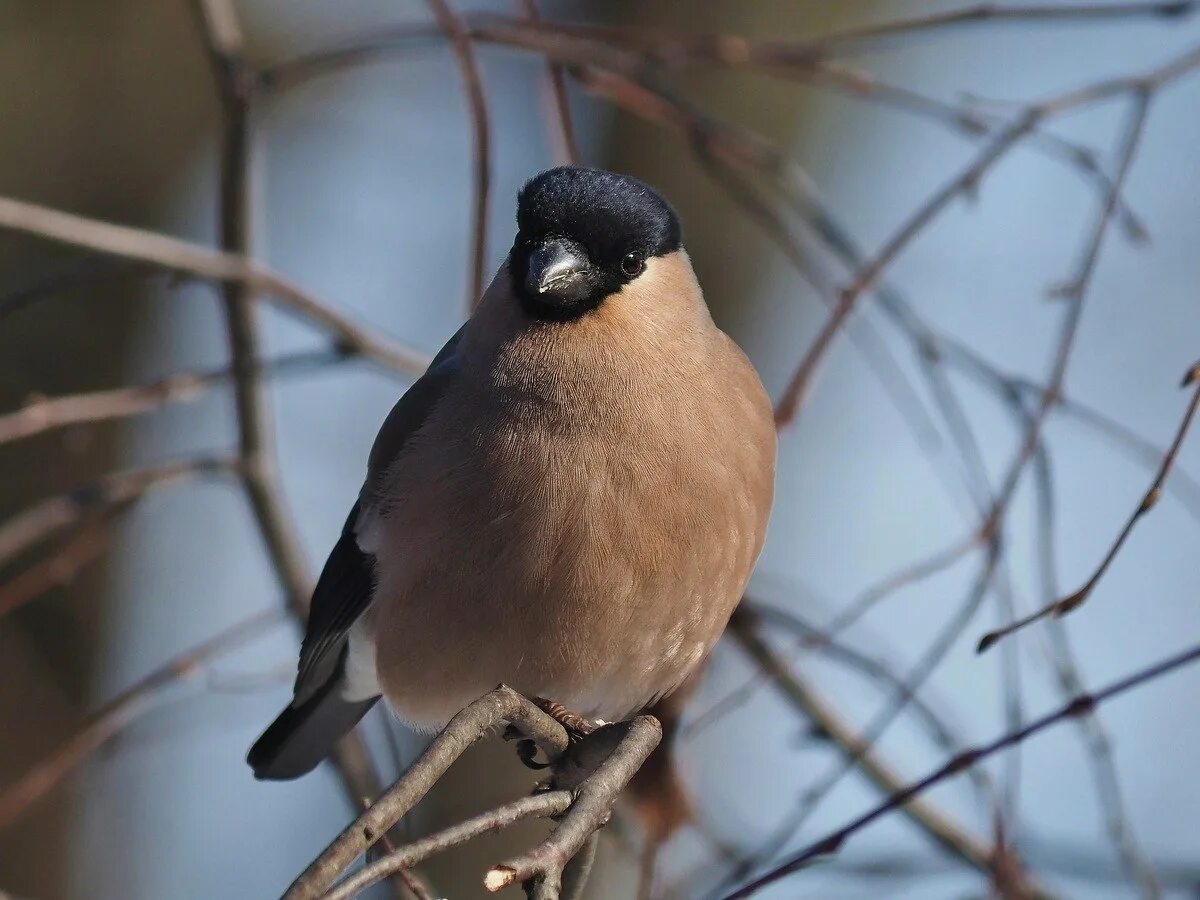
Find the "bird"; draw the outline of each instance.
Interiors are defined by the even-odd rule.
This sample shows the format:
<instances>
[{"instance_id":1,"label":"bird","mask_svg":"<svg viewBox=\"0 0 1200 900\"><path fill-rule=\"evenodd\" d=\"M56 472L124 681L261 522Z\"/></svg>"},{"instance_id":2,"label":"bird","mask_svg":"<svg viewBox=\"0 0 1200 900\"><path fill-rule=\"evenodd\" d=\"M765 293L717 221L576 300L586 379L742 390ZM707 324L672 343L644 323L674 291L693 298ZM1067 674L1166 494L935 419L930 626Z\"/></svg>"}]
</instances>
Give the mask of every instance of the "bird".
<instances>
[{"instance_id":1,"label":"bird","mask_svg":"<svg viewBox=\"0 0 1200 900\"><path fill-rule=\"evenodd\" d=\"M313 592L292 700L250 749L247 759L257 779L292 779L311 771L380 698L412 729L433 733L468 704L503 683L530 698L546 698L581 716L613 722L635 714L677 689L710 652L740 599L764 541L773 495L776 442L771 405L753 365L712 319L683 242L679 215L657 191L629 175L564 165L533 176L518 193L514 244L470 316L388 414L368 455L365 480Z\"/></svg>"}]
</instances>

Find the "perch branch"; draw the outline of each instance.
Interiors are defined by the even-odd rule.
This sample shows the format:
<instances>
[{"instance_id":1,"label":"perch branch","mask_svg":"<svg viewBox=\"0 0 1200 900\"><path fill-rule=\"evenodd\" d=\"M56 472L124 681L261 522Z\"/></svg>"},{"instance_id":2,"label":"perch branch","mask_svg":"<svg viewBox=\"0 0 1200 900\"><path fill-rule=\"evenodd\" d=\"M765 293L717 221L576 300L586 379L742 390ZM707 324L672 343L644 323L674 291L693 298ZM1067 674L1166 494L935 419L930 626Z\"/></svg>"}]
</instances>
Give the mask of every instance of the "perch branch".
<instances>
[{"instance_id":1,"label":"perch branch","mask_svg":"<svg viewBox=\"0 0 1200 900\"><path fill-rule=\"evenodd\" d=\"M383 879L408 867L414 866L430 857L480 836L495 832L525 819L543 817L555 817L566 811L573 800L569 791L558 790L545 792L521 799L476 816L429 836L397 849L351 876L324 895L323 900L349 900Z\"/></svg>"},{"instance_id":2,"label":"perch branch","mask_svg":"<svg viewBox=\"0 0 1200 900\"><path fill-rule=\"evenodd\" d=\"M492 893L512 884L533 884L533 897L558 898L563 888L564 869L584 847L595 832L607 822L615 799L661 740L662 730L657 720L649 716L639 716L628 722L605 726L616 742L607 755L573 792L573 802L552 834L532 850L493 867L485 877L485 887ZM588 737L602 738L602 730Z\"/></svg>"},{"instance_id":3,"label":"perch branch","mask_svg":"<svg viewBox=\"0 0 1200 900\"><path fill-rule=\"evenodd\" d=\"M326 848L293 883L285 895L285 900L312 900L323 895L345 869L416 805L469 746L501 722L507 721L532 740L552 759L559 757L567 747L567 735L561 726L529 701L507 687L501 687L471 704L455 716L404 774Z\"/></svg>"}]
</instances>

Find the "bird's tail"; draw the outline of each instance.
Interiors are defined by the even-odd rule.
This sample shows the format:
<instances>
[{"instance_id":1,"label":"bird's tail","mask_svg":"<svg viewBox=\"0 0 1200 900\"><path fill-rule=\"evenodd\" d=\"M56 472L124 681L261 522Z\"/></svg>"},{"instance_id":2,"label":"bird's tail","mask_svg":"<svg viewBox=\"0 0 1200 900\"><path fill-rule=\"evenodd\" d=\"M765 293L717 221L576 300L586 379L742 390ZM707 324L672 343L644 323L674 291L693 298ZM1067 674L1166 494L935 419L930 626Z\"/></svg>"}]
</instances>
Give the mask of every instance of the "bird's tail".
<instances>
[{"instance_id":1,"label":"bird's tail","mask_svg":"<svg viewBox=\"0 0 1200 900\"><path fill-rule=\"evenodd\" d=\"M286 707L250 749L247 758L256 778L266 780L289 780L305 775L331 754L337 741L354 727L380 697L376 696L363 700L346 700L341 696L342 678L335 675L317 693L303 703Z\"/></svg>"}]
</instances>

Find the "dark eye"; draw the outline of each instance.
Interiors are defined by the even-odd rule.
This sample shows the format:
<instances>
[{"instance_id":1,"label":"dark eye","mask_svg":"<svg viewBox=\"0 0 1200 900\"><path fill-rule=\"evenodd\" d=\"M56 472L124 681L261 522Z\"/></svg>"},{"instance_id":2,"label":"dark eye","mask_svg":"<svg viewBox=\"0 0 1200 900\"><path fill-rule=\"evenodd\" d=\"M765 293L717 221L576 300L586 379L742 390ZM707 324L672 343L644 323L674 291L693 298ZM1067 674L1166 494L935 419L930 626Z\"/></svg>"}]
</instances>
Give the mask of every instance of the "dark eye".
<instances>
[{"instance_id":1,"label":"dark eye","mask_svg":"<svg viewBox=\"0 0 1200 900\"><path fill-rule=\"evenodd\" d=\"M635 252L629 252L621 259L621 270L629 277L635 276L643 270L645 264L641 255Z\"/></svg>"}]
</instances>

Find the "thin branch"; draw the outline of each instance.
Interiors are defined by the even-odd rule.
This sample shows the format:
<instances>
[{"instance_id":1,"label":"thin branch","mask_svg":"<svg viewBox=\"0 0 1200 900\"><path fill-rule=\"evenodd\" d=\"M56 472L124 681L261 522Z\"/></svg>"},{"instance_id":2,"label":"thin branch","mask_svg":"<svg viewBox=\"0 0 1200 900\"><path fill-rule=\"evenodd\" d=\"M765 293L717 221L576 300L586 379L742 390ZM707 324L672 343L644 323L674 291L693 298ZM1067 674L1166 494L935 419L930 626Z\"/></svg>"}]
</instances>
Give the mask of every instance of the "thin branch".
<instances>
[{"instance_id":1,"label":"thin branch","mask_svg":"<svg viewBox=\"0 0 1200 900\"><path fill-rule=\"evenodd\" d=\"M986 633L980 640L977 648L978 652L984 652L1004 637L1049 616L1062 617L1078 608L1085 603L1118 554L1139 520L1153 509L1162 495L1163 486L1172 468L1200 405L1200 363L1188 370L1183 383L1184 387L1196 385L1174 437L1163 458L1152 482L1139 504L1130 515L1098 566L1079 589L1006 626Z\"/></svg>"},{"instance_id":2,"label":"thin branch","mask_svg":"<svg viewBox=\"0 0 1200 900\"><path fill-rule=\"evenodd\" d=\"M853 669L883 686L893 688L905 695L917 720L925 726L925 730L935 745L949 753L957 752L963 744L939 714L916 694L909 694L902 678L883 661L881 656L864 653L838 641L828 632L814 627L792 612L755 601L744 601L741 605L753 619L757 619L798 636L800 646L813 652L824 654L832 661ZM991 789L985 777L975 785L983 795ZM779 659L786 663L791 660Z\"/></svg>"},{"instance_id":3,"label":"thin branch","mask_svg":"<svg viewBox=\"0 0 1200 900\"><path fill-rule=\"evenodd\" d=\"M973 550L982 546L988 539L977 530L967 536L928 556L905 566L864 590L831 620L826 629L831 636L840 633L859 620L880 602L896 592L933 576L951 567Z\"/></svg>"},{"instance_id":4,"label":"thin branch","mask_svg":"<svg viewBox=\"0 0 1200 900\"><path fill-rule=\"evenodd\" d=\"M740 606L729 623L728 632L765 672L788 700L821 732L827 735L845 754L848 763L857 767L872 784L887 796L902 789L904 780L883 761L874 752L841 716L785 663L758 634L754 615ZM967 830L929 800L919 798L903 806L902 812L923 832L955 856L983 873L991 872L992 848Z\"/></svg>"},{"instance_id":5,"label":"thin branch","mask_svg":"<svg viewBox=\"0 0 1200 900\"><path fill-rule=\"evenodd\" d=\"M1187 15L1194 11L1196 4L1190 0L1173 0L1173 2L1136 2L1088 4L1074 3L1017 4L983 3L905 19L858 27L820 37L808 43L808 51L825 53L848 44L942 30L969 24L985 22L1007 22L1024 21L1033 22L1122 19L1129 18L1172 18Z\"/></svg>"},{"instance_id":6,"label":"thin branch","mask_svg":"<svg viewBox=\"0 0 1200 900\"><path fill-rule=\"evenodd\" d=\"M240 479L275 574L294 619L302 624L306 619L312 587L299 535L286 505L278 472L273 429L260 362L259 311L256 301L258 287L246 280L223 281L223 300L237 414ZM252 244L253 166L252 101L257 80L246 61L238 16L230 0L193 0L202 38L213 69L216 90L222 109L219 216L221 249L242 259L249 258ZM365 796L376 797L381 789L362 735L353 731L338 743L331 757L351 805Z\"/></svg>"},{"instance_id":7,"label":"thin branch","mask_svg":"<svg viewBox=\"0 0 1200 900\"><path fill-rule=\"evenodd\" d=\"M809 846L778 867L730 894L725 900L737 900L752 895L762 888L804 867L819 858L838 852L847 839L889 812L899 809L932 787L959 774L998 752L1007 749L1060 722L1091 713L1101 703L1200 660L1200 645L1196 645L1164 660L1149 666L1096 692L1078 695L1057 710L1032 721L1016 732L1010 732L985 745L964 751L924 778L895 793L885 801L845 826Z\"/></svg>"},{"instance_id":8,"label":"thin branch","mask_svg":"<svg viewBox=\"0 0 1200 900\"><path fill-rule=\"evenodd\" d=\"M157 706L179 682L196 679L213 659L261 635L280 621L280 613L274 611L256 615L239 623L185 652L117 696L91 718L87 725L14 782L0 791L0 829L8 827L30 806L46 794L65 777L74 771L94 752Z\"/></svg>"},{"instance_id":9,"label":"thin branch","mask_svg":"<svg viewBox=\"0 0 1200 900\"><path fill-rule=\"evenodd\" d=\"M179 275L223 283L242 283L275 299L286 309L314 323L337 338L338 343L385 367L414 375L421 375L430 360L428 355L378 334L260 264L236 255L212 250L155 232L112 224L5 197L0 197L0 229L33 235L51 241L81 248L105 256L127 260Z\"/></svg>"},{"instance_id":10,"label":"thin branch","mask_svg":"<svg viewBox=\"0 0 1200 900\"><path fill-rule=\"evenodd\" d=\"M476 701L455 716L403 775L329 845L292 884L285 895L285 900L310 900L322 896L347 867L419 802L463 752L481 736L503 721L510 723L535 742L554 760L567 748L567 735L561 726L530 702L509 688L501 687Z\"/></svg>"},{"instance_id":11,"label":"thin branch","mask_svg":"<svg viewBox=\"0 0 1200 900\"><path fill-rule=\"evenodd\" d=\"M546 83L550 98L550 104L553 110L558 151L555 155L564 164L579 165L580 158L566 86L563 66L558 62L546 60ZM518 7L530 24L535 25L541 22L536 0L516 0Z\"/></svg>"},{"instance_id":12,"label":"thin branch","mask_svg":"<svg viewBox=\"0 0 1200 900\"><path fill-rule=\"evenodd\" d=\"M194 401L212 389L233 379L234 370L223 367L203 371L174 374L145 384L52 397L37 395L30 398L22 408L0 416L0 444L22 440L67 426L133 417L161 409L169 405ZM354 357L353 352L335 347L327 350L305 351L258 363L253 369L263 376L289 375L319 370Z\"/></svg>"},{"instance_id":13,"label":"thin branch","mask_svg":"<svg viewBox=\"0 0 1200 900\"><path fill-rule=\"evenodd\" d=\"M871 289L896 258L959 196L973 192L982 179L1006 153L1049 117L1127 93L1135 96L1134 121L1127 133L1131 138L1104 204L1105 211L1098 222L1091 251L1071 289L1081 294L1089 275L1109 220L1116 206L1122 183L1141 131L1141 123L1151 94L1164 84L1200 67L1200 48L1194 48L1143 77L1119 78L1099 82L1061 94L1029 108L991 140L968 166L945 183L908 217L842 292L837 304L810 345L777 406L777 421L783 426L793 421L810 388L817 369L862 294Z\"/></svg>"},{"instance_id":14,"label":"thin branch","mask_svg":"<svg viewBox=\"0 0 1200 900\"><path fill-rule=\"evenodd\" d=\"M1098 803L1104 815L1105 825L1121 865L1131 882L1140 886L1145 900L1153 900L1161 895L1161 885L1155 865L1147 858L1138 841L1126 808L1109 735L1097 712L1082 718L1078 724L1092 772ZM1052 465L1048 451L1043 445L1034 461L1038 566L1041 578L1043 597L1052 598L1059 596L1056 558L1054 549L1055 509ZM1047 630L1053 655L1052 668L1061 696L1066 700L1086 689L1065 626L1059 619L1052 619Z\"/></svg>"},{"instance_id":15,"label":"thin branch","mask_svg":"<svg viewBox=\"0 0 1200 900\"><path fill-rule=\"evenodd\" d=\"M397 849L351 876L324 895L322 900L349 900L385 878L398 873L431 857L475 838L495 832L525 819L555 817L565 812L572 802L572 793L562 790L541 793L515 801L474 817Z\"/></svg>"},{"instance_id":16,"label":"thin branch","mask_svg":"<svg viewBox=\"0 0 1200 900\"><path fill-rule=\"evenodd\" d=\"M468 285L467 310L474 309L482 295L485 284L486 244L490 190L490 131L488 107L479 66L475 56L467 25L451 7L448 0L427 0L428 5L453 49L462 77L471 117L473 140L473 190L472 239L470 255L471 279Z\"/></svg>"},{"instance_id":17,"label":"thin branch","mask_svg":"<svg viewBox=\"0 0 1200 900\"><path fill-rule=\"evenodd\" d=\"M108 474L96 481L44 499L0 524L0 565L4 565L37 543L84 520L90 515L102 515L138 500L150 491L191 479L227 475L237 473L238 461L225 457L199 456L150 467Z\"/></svg>"},{"instance_id":18,"label":"thin branch","mask_svg":"<svg viewBox=\"0 0 1200 900\"><path fill-rule=\"evenodd\" d=\"M789 838L805 824L820 804L856 765L863 754L871 751L938 666L966 629L985 599L1000 560L999 546L994 543L989 545L984 561L964 599L949 621L936 634L928 647L906 674L885 705L869 721L861 736L857 737L854 747L848 750L842 760L814 785L805 790L795 811L775 831L773 837L766 842L766 850L756 856L770 856L779 851Z\"/></svg>"},{"instance_id":19,"label":"thin branch","mask_svg":"<svg viewBox=\"0 0 1200 900\"><path fill-rule=\"evenodd\" d=\"M587 776L573 793L573 802L552 834L532 850L493 867L485 878L485 887L492 893L514 883L533 884L535 897L558 898L563 888L563 870L584 847L596 830L606 823L617 796L661 740L662 732L658 721L649 716L638 716L630 721L606 726L588 737L598 738L606 731L618 740L605 759Z\"/></svg>"},{"instance_id":20,"label":"thin branch","mask_svg":"<svg viewBox=\"0 0 1200 900\"><path fill-rule=\"evenodd\" d=\"M102 556L108 545L109 536L103 527L98 524L83 529L57 551L0 585L0 619L52 589L72 583L82 569Z\"/></svg>"}]
</instances>

